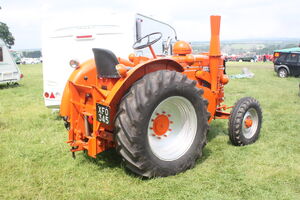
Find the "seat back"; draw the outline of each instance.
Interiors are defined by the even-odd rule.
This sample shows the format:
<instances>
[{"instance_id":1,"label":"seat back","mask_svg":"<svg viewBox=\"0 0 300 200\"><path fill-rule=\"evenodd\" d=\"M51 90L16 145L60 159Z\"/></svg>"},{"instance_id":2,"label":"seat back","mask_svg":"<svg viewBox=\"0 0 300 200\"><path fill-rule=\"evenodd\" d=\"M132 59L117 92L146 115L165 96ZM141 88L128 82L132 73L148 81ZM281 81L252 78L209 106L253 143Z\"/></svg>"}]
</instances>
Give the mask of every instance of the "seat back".
<instances>
[{"instance_id":1,"label":"seat back","mask_svg":"<svg viewBox=\"0 0 300 200\"><path fill-rule=\"evenodd\" d=\"M96 48L91 49L93 50L95 60L97 71L98 76L102 78L120 78L120 76L115 66L120 63L119 62L117 58L113 52L109 50L106 49Z\"/></svg>"}]
</instances>

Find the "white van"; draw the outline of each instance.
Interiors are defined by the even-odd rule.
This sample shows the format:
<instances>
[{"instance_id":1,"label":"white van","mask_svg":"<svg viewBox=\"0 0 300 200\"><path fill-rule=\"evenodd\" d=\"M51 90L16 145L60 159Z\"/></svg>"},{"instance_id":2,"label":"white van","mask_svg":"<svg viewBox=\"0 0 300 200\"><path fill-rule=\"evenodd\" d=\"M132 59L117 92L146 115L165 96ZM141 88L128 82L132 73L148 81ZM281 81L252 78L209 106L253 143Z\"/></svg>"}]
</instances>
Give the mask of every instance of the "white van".
<instances>
[{"instance_id":1,"label":"white van","mask_svg":"<svg viewBox=\"0 0 300 200\"><path fill-rule=\"evenodd\" d=\"M92 48L105 48L114 52L117 57L127 58L130 53L134 52L132 48L133 43L138 39L148 34L155 32L161 32L163 36L160 41L153 45L155 52L159 55L168 54L172 45L167 45L176 40L176 32L171 26L165 23L140 14L134 14L136 15L127 16L113 15L99 18L99 22L97 24L87 23L83 23L79 25L56 27L49 31L49 23L47 24L48 30L43 32L43 45L42 49L43 59L43 67L44 95L45 105L50 108L58 109L60 105L63 90L69 76L74 69L69 66L70 60L75 59L82 62L94 57L93 56ZM142 56L151 56L151 52L146 48L144 49L135 51L136 54ZM100 21L104 17L106 21Z\"/></svg>"},{"instance_id":2,"label":"white van","mask_svg":"<svg viewBox=\"0 0 300 200\"><path fill-rule=\"evenodd\" d=\"M17 83L23 76L20 71L8 49L4 42L0 38L0 84L7 83Z\"/></svg>"}]
</instances>

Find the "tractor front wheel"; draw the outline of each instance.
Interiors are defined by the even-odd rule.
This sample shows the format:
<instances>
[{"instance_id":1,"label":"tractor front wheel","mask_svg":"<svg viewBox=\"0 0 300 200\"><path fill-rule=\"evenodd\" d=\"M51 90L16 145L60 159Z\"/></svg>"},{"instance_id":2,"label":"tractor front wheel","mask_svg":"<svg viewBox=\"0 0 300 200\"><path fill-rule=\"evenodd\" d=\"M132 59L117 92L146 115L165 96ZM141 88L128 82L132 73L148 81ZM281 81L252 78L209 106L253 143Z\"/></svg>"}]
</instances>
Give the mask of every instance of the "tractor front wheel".
<instances>
[{"instance_id":1,"label":"tractor front wheel","mask_svg":"<svg viewBox=\"0 0 300 200\"><path fill-rule=\"evenodd\" d=\"M207 101L202 98L203 91L195 86L196 82L189 79L183 74L173 71L162 70L145 75L142 79L136 82L122 100L119 107L119 113L116 118L116 134L117 150L123 158L126 167L137 174L146 177L162 177L176 174L186 170L194 166L195 162L202 154L202 150L206 143L206 137L208 126L208 122Z\"/></svg>"},{"instance_id":2,"label":"tractor front wheel","mask_svg":"<svg viewBox=\"0 0 300 200\"><path fill-rule=\"evenodd\" d=\"M261 127L262 121L262 111L259 102L255 99L251 97L244 97L237 102L231 112L228 126L229 130L229 136L230 140L234 145L239 146L247 145L253 143L258 139Z\"/></svg>"}]
</instances>

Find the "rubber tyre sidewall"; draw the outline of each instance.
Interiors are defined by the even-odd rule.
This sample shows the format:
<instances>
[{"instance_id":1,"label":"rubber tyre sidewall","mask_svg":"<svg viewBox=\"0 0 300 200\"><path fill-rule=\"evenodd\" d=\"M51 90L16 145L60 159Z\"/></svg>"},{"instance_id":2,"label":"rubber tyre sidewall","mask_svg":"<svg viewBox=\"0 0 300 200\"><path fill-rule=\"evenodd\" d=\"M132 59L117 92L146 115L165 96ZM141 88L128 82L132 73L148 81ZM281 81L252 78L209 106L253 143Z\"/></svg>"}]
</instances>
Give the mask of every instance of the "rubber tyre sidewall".
<instances>
[{"instance_id":1,"label":"rubber tyre sidewall","mask_svg":"<svg viewBox=\"0 0 300 200\"><path fill-rule=\"evenodd\" d=\"M138 154L135 159L135 165L141 166L140 168L135 170L133 165L127 162L127 167L133 171L143 176L150 177L163 177L177 174L194 166L196 159L202 155L202 150L206 143L206 137L208 126L208 115L205 103L202 97L203 91L196 87L194 82L179 72L161 71L147 74L143 79L151 80L153 94L146 97L140 109L142 112L138 113L139 119L134 123L130 122L129 119L121 117L119 120L126 119L122 123L127 123L129 127L134 126L135 131L129 135L133 135L131 149ZM159 104L164 100L173 96L180 96L185 98L190 101L194 108L197 118L197 129L195 137L190 147L182 156L175 160L167 161L159 159L152 151L148 139L148 127L152 113ZM163 81L155 80L156 76L151 76L155 73L169 73L169 76L176 72L176 79L171 83L166 83L159 85ZM124 99L124 103L128 97L145 89L138 90L139 87L144 88L144 85L140 84L136 84L131 88L129 96ZM116 137L122 138L122 135L121 135ZM148 81L141 80L141 82L146 82Z\"/></svg>"},{"instance_id":2,"label":"rubber tyre sidewall","mask_svg":"<svg viewBox=\"0 0 300 200\"><path fill-rule=\"evenodd\" d=\"M231 142L235 145L238 146L248 145L253 143L259 138L261 126L262 126L262 112L260 106L257 101L250 97L247 97L240 99L236 104L231 114L229 124L229 134ZM252 108L255 109L257 113L258 119L258 125L256 131L251 138L246 138L243 133L242 130L243 124L243 119L248 110ZM250 99L251 99L251 101L249 105L247 105L245 110L243 110L241 119L237 119L240 117L238 115L242 108L242 106L246 104L245 102ZM236 134L237 132L238 130L238 134Z\"/></svg>"}]
</instances>

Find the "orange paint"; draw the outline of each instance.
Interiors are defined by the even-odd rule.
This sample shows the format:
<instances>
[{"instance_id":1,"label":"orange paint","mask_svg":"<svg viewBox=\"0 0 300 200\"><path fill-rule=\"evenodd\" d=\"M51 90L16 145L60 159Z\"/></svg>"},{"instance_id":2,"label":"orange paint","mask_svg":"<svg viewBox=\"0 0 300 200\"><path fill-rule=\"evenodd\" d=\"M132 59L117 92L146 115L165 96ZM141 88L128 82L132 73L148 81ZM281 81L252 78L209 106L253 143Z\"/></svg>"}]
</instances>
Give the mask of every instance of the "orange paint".
<instances>
[{"instance_id":1,"label":"orange paint","mask_svg":"<svg viewBox=\"0 0 300 200\"><path fill-rule=\"evenodd\" d=\"M192 48L190 44L184 41L178 41L174 44L173 49L173 54L182 55L191 54L192 52Z\"/></svg>"},{"instance_id":2,"label":"orange paint","mask_svg":"<svg viewBox=\"0 0 300 200\"><path fill-rule=\"evenodd\" d=\"M156 135L161 136L165 134L169 129L170 122L168 116L167 116L163 114L160 114L154 119L153 124L153 130Z\"/></svg>"},{"instance_id":3,"label":"orange paint","mask_svg":"<svg viewBox=\"0 0 300 200\"><path fill-rule=\"evenodd\" d=\"M119 65L116 65L116 68L121 77L126 77L127 73L128 70L126 69L125 65L121 64L117 64Z\"/></svg>"},{"instance_id":4,"label":"orange paint","mask_svg":"<svg viewBox=\"0 0 300 200\"><path fill-rule=\"evenodd\" d=\"M249 115L244 122L245 124L245 128L250 128L252 126L253 122L253 121Z\"/></svg>"},{"instance_id":5,"label":"orange paint","mask_svg":"<svg viewBox=\"0 0 300 200\"><path fill-rule=\"evenodd\" d=\"M187 42L179 41L174 44L172 56L161 57L157 57L151 46L150 48L153 58L142 57L129 54L129 60L118 58L119 64L115 67L121 78L99 78L97 75L96 65L94 60L89 60L79 65L70 76L65 88L61 104L60 114L66 117L70 125L68 143L73 147L72 151L78 151L86 149L89 155L93 157L105 150L115 147L114 138L114 121L118 110L118 106L122 98L134 83L147 74L160 70L172 70L186 75L188 79L195 81L196 87L200 88L204 91L203 96L209 103L207 109L210 114L209 123L214 119L228 119L230 114L224 111L229 108L222 104L224 100L224 85L228 83L228 78L224 73L223 58L221 57L219 36L220 28L220 16L211 16L211 38L209 53L193 54L191 46ZM172 122L169 115L163 113L157 115L150 124L152 125L153 134L159 138L169 131L171 131L170 126ZM100 104L110 109L109 124L97 121L96 104ZM251 123L247 121L247 127ZM87 119L88 123L84 120Z\"/></svg>"}]
</instances>

